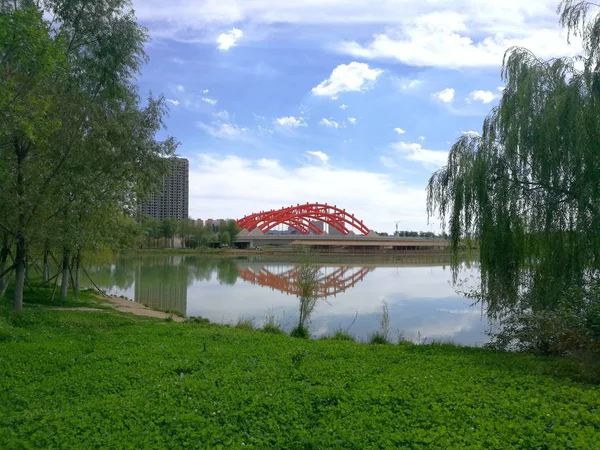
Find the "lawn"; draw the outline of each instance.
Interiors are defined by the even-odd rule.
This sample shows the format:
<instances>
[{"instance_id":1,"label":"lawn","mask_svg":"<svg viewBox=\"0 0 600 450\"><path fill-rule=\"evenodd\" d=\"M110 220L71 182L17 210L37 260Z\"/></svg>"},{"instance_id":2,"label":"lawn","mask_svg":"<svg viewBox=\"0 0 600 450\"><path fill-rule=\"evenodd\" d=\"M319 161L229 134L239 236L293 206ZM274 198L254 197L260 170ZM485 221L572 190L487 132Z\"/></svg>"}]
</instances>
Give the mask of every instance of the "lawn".
<instances>
[{"instance_id":1,"label":"lawn","mask_svg":"<svg viewBox=\"0 0 600 450\"><path fill-rule=\"evenodd\" d=\"M5 304L0 311L0 449L33 448L200 448L357 449L380 448L435 449L600 449L600 389L596 383L582 381L571 361L440 345L373 345L331 340L305 341L284 336L202 323L179 323L129 316L110 311L100 312L57 311L30 305L20 314L9 313Z\"/></svg>"}]
</instances>

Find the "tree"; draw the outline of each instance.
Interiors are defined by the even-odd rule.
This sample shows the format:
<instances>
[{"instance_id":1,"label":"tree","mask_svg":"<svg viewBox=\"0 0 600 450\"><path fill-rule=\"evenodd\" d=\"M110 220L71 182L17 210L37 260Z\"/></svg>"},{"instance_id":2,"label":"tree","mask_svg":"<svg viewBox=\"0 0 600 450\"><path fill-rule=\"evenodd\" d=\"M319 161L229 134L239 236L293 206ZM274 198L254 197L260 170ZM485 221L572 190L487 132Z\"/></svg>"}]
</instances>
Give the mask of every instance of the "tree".
<instances>
[{"instance_id":1,"label":"tree","mask_svg":"<svg viewBox=\"0 0 600 450\"><path fill-rule=\"evenodd\" d=\"M171 241L175 234L177 230L177 221L174 219L166 219L161 222L161 235L165 240L165 246L173 247ZM169 244L166 243L169 242Z\"/></svg>"},{"instance_id":2,"label":"tree","mask_svg":"<svg viewBox=\"0 0 600 450\"><path fill-rule=\"evenodd\" d=\"M231 237L229 231L226 230L219 233L219 240L222 245L227 246L231 245Z\"/></svg>"},{"instance_id":3,"label":"tree","mask_svg":"<svg viewBox=\"0 0 600 450\"><path fill-rule=\"evenodd\" d=\"M159 143L154 136L163 125L162 117L166 112L165 100L150 98L142 109L133 77L146 59L143 48L147 33L136 22L129 2L125 0L48 0L43 2L0 0L0 122L4 125L0 131L0 210L8 213L0 218L0 228L15 244L14 265L16 276L14 305L16 310L22 307L27 255L36 245L44 249L45 259L50 247L58 248L63 254L63 272L62 295L66 295L72 265L78 267L83 249L122 242L122 225L130 224L125 217L134 215L136 199L148 192L156 179L166 169L163 157L172 154L176 146L171 137ZM76 291L78 274L77 268L72 283Z\"/></svg>"},{"instance_id":4,"label":"tree","mask_svg":"<svg viewBox=\"0 0 600 450\"><path fill-rule=\"evenodd\" d=\"M432 175L427 188L428 216L438 215L449 228L452 247L456 253L461 238L478 238L480 247L481 283L475 296L487 304L489 314L496 318L541 316L547 312L565 311L571 302L573 314L582 314L597 328L600 324L599 295L593 296L600 269L600 158L599 143L600 97L600 18L597 7L588 2L569 0L559 4L560 23L583 40L585 52L579 57L542 61L524 48L510 48L505 55L502 73L506 86L499 104L484 121L482 135L464 135L452 146L446 166ZM596 328L596 337L600 342L600 329ZM576 63L582 63L583 69L576 68ZM542 347L550 344L537 342Z\"/></svg>"}]
</instances>

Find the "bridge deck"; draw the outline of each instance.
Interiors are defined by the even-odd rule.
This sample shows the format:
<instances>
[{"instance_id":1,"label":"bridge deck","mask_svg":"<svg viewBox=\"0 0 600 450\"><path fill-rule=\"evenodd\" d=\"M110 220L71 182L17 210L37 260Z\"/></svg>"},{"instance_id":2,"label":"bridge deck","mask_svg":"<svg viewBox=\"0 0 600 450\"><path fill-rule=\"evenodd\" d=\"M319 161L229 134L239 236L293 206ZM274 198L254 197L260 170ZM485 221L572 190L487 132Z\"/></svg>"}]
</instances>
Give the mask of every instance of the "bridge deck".
<instances>
[{"instance_id":1,"label":"bridge deck","mask_svg":"<svg viewBox=\"0 0 600 450\"><path fill-rule=\"evenodd\" d=\"M419 238L401 237L397 238L373 235L365 236L352 235L348 236L314 235L274 235L262 234L258 235L246 234L239 234L236 239L237 242L250 242L256 245L273 245L314 246L343 247L449 247L449 241L444 239Z\"/></svg>"}]
</instances>

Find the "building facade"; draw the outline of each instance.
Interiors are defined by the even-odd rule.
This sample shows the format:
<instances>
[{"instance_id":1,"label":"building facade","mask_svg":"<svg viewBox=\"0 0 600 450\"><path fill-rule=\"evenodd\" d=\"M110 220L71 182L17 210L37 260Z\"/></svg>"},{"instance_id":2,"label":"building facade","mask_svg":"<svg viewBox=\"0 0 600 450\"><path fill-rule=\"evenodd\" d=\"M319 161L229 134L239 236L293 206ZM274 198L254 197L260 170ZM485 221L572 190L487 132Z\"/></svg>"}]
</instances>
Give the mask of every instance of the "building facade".
<instances>
[{"instance_id":1,"label":"building facade","mask_svg":"<svg viewBox=\"0 0 600 450\"><path fill-rule=\"evenodd\" d=\"M156 220L175 219L179 220L188 218L189 196L189 160L182 158L169 158L172 164L169 175L167 175L163 181L163 186L161 190L153 194L145 201L141 204L141 213Z\"/></svg>"}]
</instances>

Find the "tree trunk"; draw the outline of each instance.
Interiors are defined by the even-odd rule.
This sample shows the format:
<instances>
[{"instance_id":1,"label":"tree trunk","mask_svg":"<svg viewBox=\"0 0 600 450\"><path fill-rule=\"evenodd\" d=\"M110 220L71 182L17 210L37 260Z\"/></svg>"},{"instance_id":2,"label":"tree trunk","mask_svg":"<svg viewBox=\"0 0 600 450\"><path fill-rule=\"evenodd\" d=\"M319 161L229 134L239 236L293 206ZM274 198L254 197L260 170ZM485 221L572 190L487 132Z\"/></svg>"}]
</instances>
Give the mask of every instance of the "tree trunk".
<instances>
[{"instance_id":1,"label":"tree trunk","mask_svg":"<svg viewBox=\"0 0 600 450\"><path fill-rule=\"evenodd\" d=\"M14 310L17 311L22 310L23 306L23 295L25 280L25 258L26 254L25 247L25 240L23 234L19 233L17 240L17 247L15 261L15 267L16 275L14 299Z\"/></svg>"},{"instance_id":2,"label":"tree trunk","mask_svg":"<svg viewBox=\"0 0 600 450\"><path fill-rule=\"evenodd\" d=\"M48 255L49 257L49 251L47 243L44 250L43 263L43 282L44 284L48 283L48 282L50 278L50 273L49 260Z\"/></svg>"},{"instance_id":3,"label":"tree trunk","mask_svg":"<svg viewBox=\"0 0 600 450\"><path fill-rule=\"evenodd\" d=\"M6 268L6 264L8 259L9 252L8 237L8 233L3 233L3 240L2 247L0 250L0 274L2 274ZM0 275L0 291L4 287L4 283L5 279L8 280L8 275L4 276Z\"/></svg>"},{"instance_id":4,"label":"tree trunk","mask_svg":"<svg viewBox=\"0 0 600 450\"><path fill-rule=\"evenodd\" d=\"M62 274L61 291L60 296L63 300L67 298L69 282L70 275L69 264L70 260L69 253L68 249L64 249L62 268Z\"/></svg>"},{"instance_id":5,"label":"tree trunk","mask_svg":"<svg viewBox=\"0 0 600 450\"><path fill-rule=\"evenodd\" d=\"M73 290L76 298L77 297L78 297L79 292L80 280L80 253L78 252L74 258L73 265L74 269L73 280Z\"/></svg>"},{"instance_id":6,"label":"tree trunk","mask_svg":"<svg viewBox=\"0 0 600 450\"><path fill-rule=\"evenodd\" d=\"M24 172L25 160L28 152L26 147L20 145L19 140L15 137L14 145L15 153L17 158L16 177L17 208L18 214L18 229L16 235L16 244L15 273L14 311L22 310L23 305L23 295L25 280L26 241L24 232L26 223L24 210L25 184L25 177Z\"/></svg>"}]
</instances>

